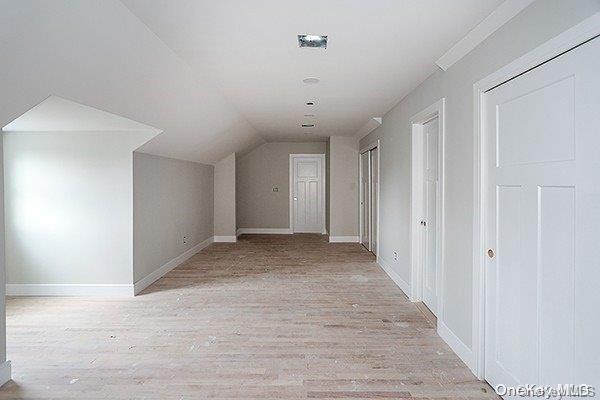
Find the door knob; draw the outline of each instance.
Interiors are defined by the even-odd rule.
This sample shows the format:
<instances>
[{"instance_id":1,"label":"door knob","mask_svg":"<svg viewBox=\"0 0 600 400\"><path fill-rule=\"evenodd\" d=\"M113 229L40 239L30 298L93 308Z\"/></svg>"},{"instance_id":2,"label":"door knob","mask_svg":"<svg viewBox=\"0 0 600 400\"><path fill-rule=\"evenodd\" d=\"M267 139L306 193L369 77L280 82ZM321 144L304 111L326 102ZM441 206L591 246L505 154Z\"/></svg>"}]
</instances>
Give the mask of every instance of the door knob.
<instances>
[{"instance_id":1,"label":"door knob","mask_svg":"<svg viewBox=\"0 0 600 400\"><path fill-rule=\"evenodd\" d=\"M297 201L297 197L294 197L293 200L296 201Z\"/></svg>"},{"instance_id":2,"label":"door knob","mask_svg":"<svg viewBox=\"0 0 600 400\"><path fill-rule=\"evenodd\" d=\"M489 258L493 258L495 255L494 251L492 250L494 249L488 249L487 252L487 254Z\"/></svg>"}]
</instances>

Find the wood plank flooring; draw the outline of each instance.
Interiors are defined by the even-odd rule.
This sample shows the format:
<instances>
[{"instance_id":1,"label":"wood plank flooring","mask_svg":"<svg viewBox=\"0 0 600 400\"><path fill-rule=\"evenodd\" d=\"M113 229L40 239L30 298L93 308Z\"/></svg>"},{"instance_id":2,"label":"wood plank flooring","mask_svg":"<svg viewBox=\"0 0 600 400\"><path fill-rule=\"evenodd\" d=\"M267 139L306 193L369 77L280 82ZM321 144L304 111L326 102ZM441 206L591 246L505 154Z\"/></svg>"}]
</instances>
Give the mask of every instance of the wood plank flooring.
<instances>
[{"instance_id":1,"label":"wood plank flooring","mask_svg":"<svg viewBox=\"0 0 600 400\"><path fill-rule=\"evenodd\" d=\"M7 302L7 349L13 368L13 380L0 388L0 399L347 399L496 399L491 387L477 380L436 334L434 328L376 264L372 255L357 244L329 244L322 235L245 235L235 244L213 244L161 279L137 297L128 299L10 298Z\"/></svg>"}]
</instances>

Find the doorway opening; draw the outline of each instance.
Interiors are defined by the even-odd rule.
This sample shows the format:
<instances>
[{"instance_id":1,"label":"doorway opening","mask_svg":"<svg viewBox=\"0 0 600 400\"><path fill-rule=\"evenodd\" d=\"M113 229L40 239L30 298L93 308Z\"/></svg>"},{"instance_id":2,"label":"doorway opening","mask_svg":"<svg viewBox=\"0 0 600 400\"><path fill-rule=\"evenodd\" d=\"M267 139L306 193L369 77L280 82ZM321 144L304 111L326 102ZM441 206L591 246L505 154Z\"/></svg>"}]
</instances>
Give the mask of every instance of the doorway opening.
<instances>
[{"instance_id":1,"label":"doorway opening","mask_svg":"<svg viewBox=\"0 0 600 400\"><path fill-rule=\"evenodd\" d=\"M360 166L359 170L360 178L360 243L368 250L377 256L379 253L378 249L379 229L379 209L380 145L379 139L370 145L360 151L359 160Z\"/></svg>"},{"instance_id":2,"label":"doorway opening","mask_svg":"<svg viewBox=\"0 0 600 400\"><path fill-rule=\"evenodd\" d=\"M440 318L442 309L443 254L443 215L444 209L443 205L444 137L444 110L445 100L442 99L411 118L412 132L411 238L411 301L423 303L435 317Z\"/></svg>"}]
</instances>

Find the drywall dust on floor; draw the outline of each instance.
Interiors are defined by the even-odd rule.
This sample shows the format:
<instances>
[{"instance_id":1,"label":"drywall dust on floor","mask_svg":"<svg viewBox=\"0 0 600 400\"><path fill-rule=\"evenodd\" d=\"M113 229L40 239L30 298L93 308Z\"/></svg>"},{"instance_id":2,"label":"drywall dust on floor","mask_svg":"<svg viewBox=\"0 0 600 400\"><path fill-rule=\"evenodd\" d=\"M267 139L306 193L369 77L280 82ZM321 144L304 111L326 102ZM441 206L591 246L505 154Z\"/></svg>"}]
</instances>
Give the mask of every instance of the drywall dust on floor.
<instances>
[{"instance_id":1,"label":"drywall dust on floor","mask_svg":"<svg viewBox=\"0 0 600 400\"><path fill-rule=\"evenodd\" d=\"M376 264L373 255L358 244L328 243L325 235L244 235L235 243L212 244L135 297L127 299L9 298L7 304L8 357L13 364L13 380L0 389L0 399L34 398L89 399L191 399L214 398L230 399L381 398L459 398L482 399L496 398L489 386L479 381L446 345L419 311Z\"/></svg>"}]
</instances>

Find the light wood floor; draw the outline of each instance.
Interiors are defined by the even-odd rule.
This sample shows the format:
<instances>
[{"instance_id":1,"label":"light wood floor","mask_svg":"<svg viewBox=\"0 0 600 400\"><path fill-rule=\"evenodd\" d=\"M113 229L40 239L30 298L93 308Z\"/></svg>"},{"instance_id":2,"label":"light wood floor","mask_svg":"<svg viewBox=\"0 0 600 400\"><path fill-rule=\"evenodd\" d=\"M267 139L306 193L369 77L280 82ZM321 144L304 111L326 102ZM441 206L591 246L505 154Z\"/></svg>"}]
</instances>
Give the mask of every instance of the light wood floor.
<instances>
[{"instance_id":1,"label":"light wood floor","mask_svg":"<svg viewBox=\"0 0 600 400\"><path fill-rule=\"evenodd\" d=\"M477 380L436 334L434 328L375 263L373 256L357 244L329 244L322 235L246 235L236 244L213 244L148 288L142 295L129 299L11 298L7 303L7 336L8 358L12 361L14 382L10 382L0 389L0 399L230 399L360 399L383 398L488 399L496 397L488 385Z\"/></svg>"}]
</instances>

